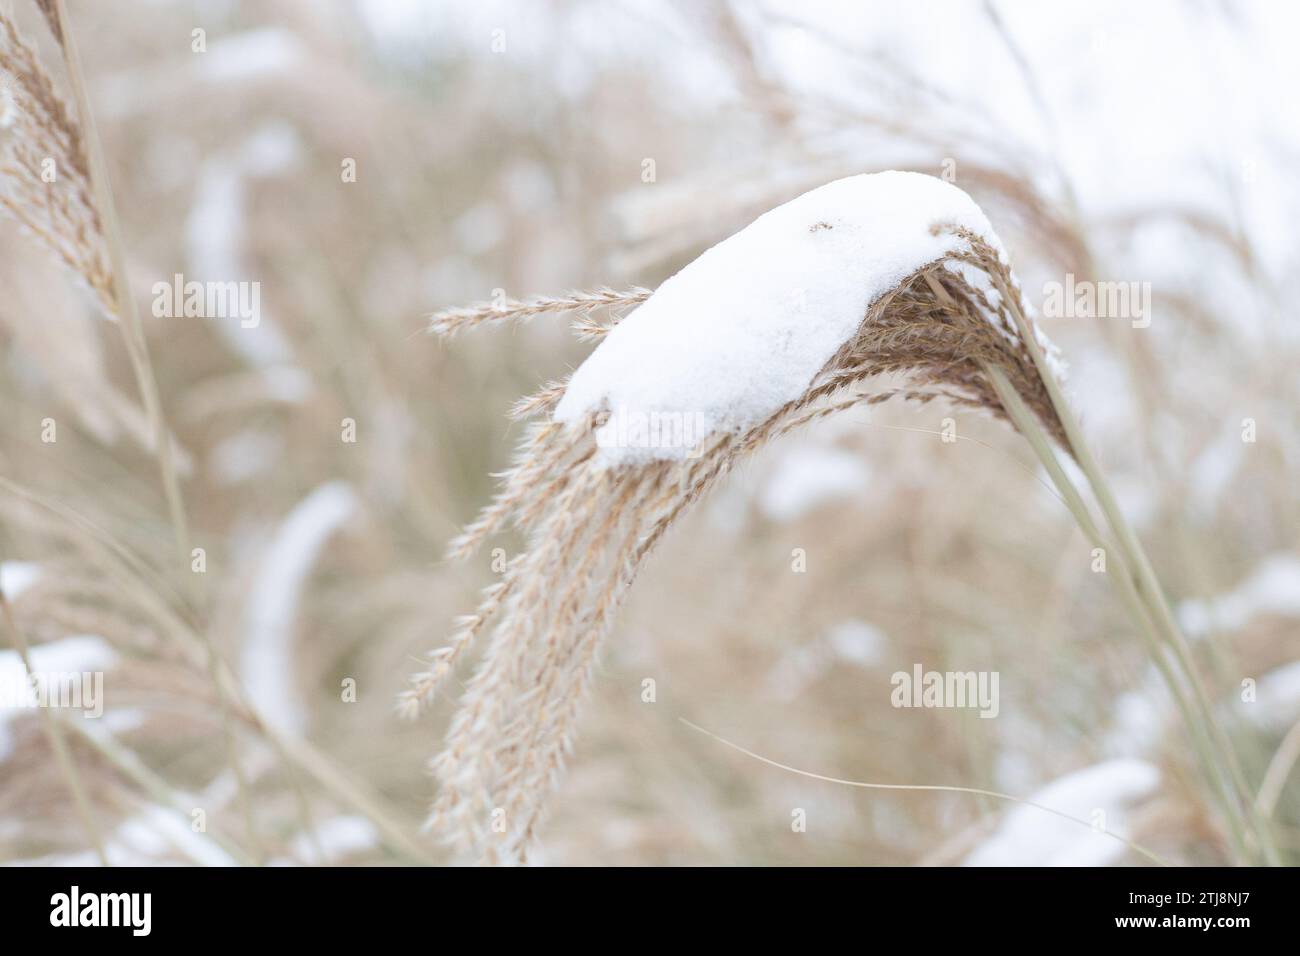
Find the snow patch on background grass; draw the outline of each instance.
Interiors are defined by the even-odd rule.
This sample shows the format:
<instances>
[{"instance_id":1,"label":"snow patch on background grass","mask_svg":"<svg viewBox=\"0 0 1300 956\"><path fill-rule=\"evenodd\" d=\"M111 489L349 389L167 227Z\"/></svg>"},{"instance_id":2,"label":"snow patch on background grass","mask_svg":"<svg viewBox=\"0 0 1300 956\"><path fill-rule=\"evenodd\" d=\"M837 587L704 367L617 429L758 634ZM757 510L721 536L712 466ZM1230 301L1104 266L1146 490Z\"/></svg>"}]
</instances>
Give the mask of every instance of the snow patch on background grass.
<instances>
[{"instance_id":1,"label":"snow patch on background grass","mask_svg":"<svg viewBox=\"0 0 1300 956\"><path fill-rule=\"evenodd\" d=\"M1129 851L1113 834L1125 837L1132 806L1155 791L1160 781L1159 769L1147 762L1131 759L1117 759L1062 776L1032 795L1028 800L1041 806L1019 805L1007 812L997 830L965 859L965 866L1105 866L1115 863ZM1105 833L1076 822L1094 823L1094 812L1103 811ZM1074 818L1068 820L1040 809L1044 806Z\"/></svg>"}]
</instances>

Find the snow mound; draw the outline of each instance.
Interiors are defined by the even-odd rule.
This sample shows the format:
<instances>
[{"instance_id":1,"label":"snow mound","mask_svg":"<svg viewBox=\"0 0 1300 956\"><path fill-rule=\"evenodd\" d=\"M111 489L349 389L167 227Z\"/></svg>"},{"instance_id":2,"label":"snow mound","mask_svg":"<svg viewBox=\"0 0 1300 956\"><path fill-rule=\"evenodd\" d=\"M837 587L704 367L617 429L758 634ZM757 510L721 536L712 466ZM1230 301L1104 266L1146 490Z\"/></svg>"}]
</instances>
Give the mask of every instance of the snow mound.
<instances>
[{"instance_id":1,"label":"snow mound","mask_svg":"<svg viewBox=\"0 0 1300 956\"><path fill-rule=\"evenodd\" d=\"M1104 762L1056 779L1028 798L1038 806L1020 805L1007 812L998 828L965 859L963 866L1110 866L1129 852L1124 844L1109 833L1126 837L1133 807L1158 789L1161 774L1155 766L1142 760L1124 758ZM1070 821L1040 809L1046 807L1074 818Z\"/></svg>"},{"instance_id":2,"label":"snow mound","mask_svg":"<svg viewBox=\"0 0 1300 956\"><path fill-rule=\"evenodd\" d=\"M686 423L686 434L697 437L721 430L739 431L756 425L799 396L836 351L858 329L871 303L918 269L964 247L965 242L948 231L932 232L936 224L961 226L981 236L1001 254L1002 247L983 212L964 191L935 177L909 172L891 171L843 178L813 190L762 215L744 229L712 247L668 280L646 301L616 326L574 374L554 418L573 423L604 407L614 416L633 415ZM685 456L691 446L685 443L633 444L602 441L601 458L606 464Z\"/></svg>"},{"instance_id":3,"label":"snow mound","mask_svg":"<svg viewBox=\"0 0 1300 956\"><path fill-rule=\"evenodd\" d=\"M1285 733L1300 717L1300 660L1272 669L1258 680L1255 699L1249 703L1240 700L1237 705L1244 716L1261 729L1278 734Z\"/></svg>"},{"instance_id":4,"label":"snow mound","mask_svg":"<svg viewBox=\"0 0 1300 956\"><path fill-rule=\"evenodd\" d=\"M772 521L782 523L796 520L830 502L863 495L871 483L870 469L860 456L841 449L809 447L799 449L782 460L759 496L759 506L764 515Z\"/></svg>"},{"instance_id":5,"label":"snow mound","mask_svg":"<svg viewBox=\"0 0 1300 956\"><path fill-rule=\"evenodd\" d=\"M261 560L259 575L250 593L246 621L246 636L241 657L244 686L260 715L271 727L289 734L303 734L309 722L308 706L298 688L299 667L295 657L296 619L300 598L309 576L329 538L354 514L359 502L350 484L335 480L317 487L296 505L274 533Z\"/></svg>"},{"instance_id":6,"label":"snow mound","mask_svg":"<svg viewBox=\"0 0 1300 956\"><path fill-rule=\"evenodd\" d=\"M107 670L115 664L118 658L116 651L104 638L92 635L77 635L33 646L30 650L30 663L35 674L49 677ZM0 650L0 764L8 760L13 748L12 723L23 715L35 714L34 708L38 705L38 697L30 681L28 672L17 650ZM13 562L6 562L6 573L17 575Z\"/></svg>"},{"instance_id":7,"label":"snow mound","mask_svg":"<svg viewBox=\"0 0 1300 956\"><path fill-rule=\"evenodd\" d=\"M1300 617L1300 558L1284 551L1267 556L1236 588L1209 600L1192 599L1184 602L1177 608L1180 621L1191 637L1200 637L1216 629L1235 633L1257 616Z\"/></svg>"}]
</instances>

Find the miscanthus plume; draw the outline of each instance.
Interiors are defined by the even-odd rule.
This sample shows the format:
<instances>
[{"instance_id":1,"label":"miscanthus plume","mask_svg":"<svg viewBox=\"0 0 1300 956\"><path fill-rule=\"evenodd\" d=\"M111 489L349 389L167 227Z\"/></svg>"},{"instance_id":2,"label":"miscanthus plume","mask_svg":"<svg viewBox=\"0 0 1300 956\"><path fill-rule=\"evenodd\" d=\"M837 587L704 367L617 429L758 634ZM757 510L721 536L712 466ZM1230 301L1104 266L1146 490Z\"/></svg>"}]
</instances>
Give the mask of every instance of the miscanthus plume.
<instances>
[{"instance_id":1,"label":"miscanthus plume","mask_svg":"<svg viewBox=\"0 0 1300 956\"><path fill-rule=\"evenodd\" d=\"M709 250L653 291L599 292L451 310L433 317L433 330L446 334L493 321L564 311L584 313L578 329L601 343L566 383L552 383L516 407L517 417L534 417L496 497L450 547L457 558L511 524L524 530L529 546L518 554L403 699L412 712L427 700L478 636L486 635L487 647L462 699L434 768L441 784L431 822L452 842L486 862L523 860L572 744L595 656L642 564L679 516L725 476L742 455L818 417L899 396L924 403L936 398L1006 417L993 376L1004 376L1050 435L1065 444L1062 428L1022 330L1028 311L1001 244L977 204L954 185L917 173L887 172L841 179L780 206ZM1030 325L1039 354L1055 367L1055 349ZM887 387L866 388L886 376ZM614 316L597 322L598 309Z\"/></svg>"}]
</instances>

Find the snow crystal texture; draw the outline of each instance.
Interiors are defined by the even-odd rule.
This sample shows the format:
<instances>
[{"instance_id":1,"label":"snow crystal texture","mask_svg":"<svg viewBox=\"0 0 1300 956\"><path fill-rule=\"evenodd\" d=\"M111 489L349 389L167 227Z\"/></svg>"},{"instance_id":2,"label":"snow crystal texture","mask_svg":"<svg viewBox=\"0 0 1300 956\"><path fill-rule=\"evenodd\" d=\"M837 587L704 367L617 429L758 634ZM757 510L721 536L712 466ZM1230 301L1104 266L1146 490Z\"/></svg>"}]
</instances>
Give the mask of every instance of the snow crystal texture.
<instances>
[{"instance_id":1,"label":"snow crystal texture","mask_svg":"<svg viewBox=\"0 0 1300 956\"><path fill-rule=\"evenodd\" d=\"M957 249L963 242L947 232L932 234L934 224L962 225L1002 249L986 217L965 192L939 179L917 173L892 171L848 177L822 186L772 210L706 252L662 284L652 296L617 325L574 374L554 417L572 423L603 407L615 415L660 416L660 421L681 420L696 434L753 427L804 392L815 375L860 326L870 305L911 273ZM603 442L600 457L607 463L682 457L688 449L682 445L649 447Z\"/></svg>"}]
</instances>

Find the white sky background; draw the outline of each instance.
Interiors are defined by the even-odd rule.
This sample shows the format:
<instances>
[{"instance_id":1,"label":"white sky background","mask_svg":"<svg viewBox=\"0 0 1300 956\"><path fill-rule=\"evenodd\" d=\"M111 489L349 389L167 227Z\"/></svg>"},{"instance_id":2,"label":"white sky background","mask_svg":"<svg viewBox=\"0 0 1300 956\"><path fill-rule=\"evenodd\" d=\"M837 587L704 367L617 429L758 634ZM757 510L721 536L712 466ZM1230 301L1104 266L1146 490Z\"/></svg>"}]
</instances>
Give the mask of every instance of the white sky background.
<instances>
[{"instance_id":1,"label":"white sky background","mask_svg":"<svg viewBox=\"0 0 1300 956\"><path fill-rule=\"evenodd\" d=\"M773 24L761 38L768 64L791 85L840 100L870 104L892 85L887 62L897 61L953 99L959 116L991 115L997 128L1014 132L1029 163L1035 149L1059 154L1087 210L1100 212L1163 200L1222 205L1225 176L1240 184L1252 234L1277 239L1268 245L1274 260L1291 261L1287 223L1294 196L1289 161L1300 152L1300 124L1286 122L1291 92L1300 86L1300 61L1292 49L1300 30L1300 4L1263 2L1216 3L1196 0L1069 2L1002 0L995 5L1032 70L1054 120L1046 123L980 2L973 0L913 0L865 3L772 0L734 5L741 20ZM628 63L655 63L664 75L664 95L685 111L707 112L736 97L728 75L678 6L650 0L556 5L512 0L358 0L358 8L383 47L479 52L488 57L493 29L505 29L511 55L532 59L559 95L579 93L609 68ZM874 54L879 67L836 50L836 44Z\"/></svg>"},{"instance_id":2,"label":"white sky background","mask_svg":"<svg viewBox=\"0 0 1300 956\"><path fill-rule=\"evenodd\" d=\"M1098 259L1098 279L1152 283L1160 352L1196 410L1183 415L1192 432L1161 428L1157 439L1217 455L1213 437L1250 414L1284 424L1290 415L1233 382L1281 343L1300 343L1300 328L1289 308L1299 263L1294 224L1300 200L1294 169L1300 154L1300 129L1290 102L1300 83L1300 61L1293 48L1300 31L1300 4L1265 0L993 1L1031 78L1030 82L980 0L755 0L730 6L753 39L757 60L776 88L800 91L802 104L827 100L870 116L911 120L922 133L937 133L958 164L977 161L1033 178L1051 202L1073 192ZM579 101L610 75L629 66L653 75L665 108L697 137L685 165L662 170L652 195L631 182L617 213L638 226L692 209L703 230L691 237L698 252L748 220L726 222L752 185L767 187L765 209L816 184L797 180L809 155L838 161L823 179L905 163L932 164L936 156L871 124L801 109L799 123L779 137L746 139L746 118L754 113L718 43L694 18L716 2L456 0L354 0L383 57L467 58L491 69L493 30L504 30L512 66L536 71L538 100ZM1083 326L1048 320L1044 327L1064 348L1072 366L1069 387L1102 440L1126 443L1136 409L1114 356ZM1200 301L1219 328L1232 330L1232 352L1212 357L1163 321L1159 296L1172 291ZM1124 215L1153 209L1218 221L1251 241L1261 272L1246 279L1231 254L1171 215L1125 224ZM1039 274L1010 223L988 208L1036 305L1043 303L1042 283L1063 276ZM604 148L655 156L653 139L626 144L626 125ZM615 255L602 271L616 285L640 267ZM697 136L716 117L717 136ZM502 102L505 116L520 106ZM797 176L785 189L786 168Z\"/></svg>"},{"instance_id":3,"label":"white sky background","mask_svg":"<svg viewBox=\"0 0 1300 956\"><path fill-rule=\"evenodd\" d=\"M1292 50L1300 29L1300 3L1195 0L1052 2L997 0L994 5L1032 77L1031 87L981 0L759 0L730 6L754 38L760 65L779 87L885 118L914 119L918 130L938 133L958 164L977 160L1035 179L1051 202L1065 195L1058 174L1063 171L1086 222L1103 280L1150 282L1155 293L1182 292L1200 299L1218 324L1234 327L1236 359L1248 364L1281 341L1300 342L1300 327L1286 309L1300 262L1293 235L1300 194L1293 171L1300 153L1300 125L1291 118L1291 92L1300 87L1300 60ZM695 207L709 234L696 235L701 250L738 226L705 210L766 177L768 187L781 181L789 148L848 162L824 178L935 158L872 125L801 111L801 125L754 151L742 145L746 104L716 39L691 19L714 4L634 0L595 3L488 0L355 0L384 57L469 57L491 67L493 30L504 30L511 60L537 72L538 96L577 100L614 71L631 66L660 77L663 104L694 132L717 116L718 135L690 154L688 168L662 169L653 197L630 183L627 195L636 223ZM1113 357L1062 329L1061 340L1072 361L1074 394L1086 399L1093 422L1126 428L1133 412L1113 386ZM1262 272L1248 284L1225 248L1212 246L1177 219L1155 217L1135 226L1107 221L1148 209L1209 217L1250 238ZM1042 304L1041 283L1061 275L1036 275L1010 224L988 209L1020 269L1032 302ZM1181 354L1179 337L1160 336L1168 361L1189 382L1207 379L1201 356ZM1263 409L1228 407L1235 399L1211 383L1198 391L1204 405L1234 422ZM615 284L636 269L615 257L604 271ZM790 198L817 183L794 182L779 198ZM611 149L653 149L653 142L616 143Z\"/></svg>"}]
</instances>

